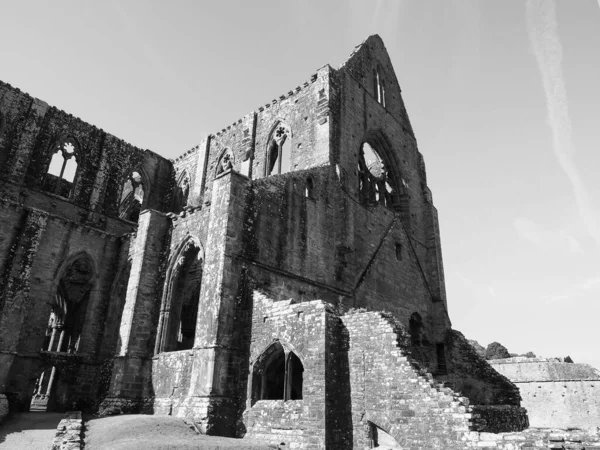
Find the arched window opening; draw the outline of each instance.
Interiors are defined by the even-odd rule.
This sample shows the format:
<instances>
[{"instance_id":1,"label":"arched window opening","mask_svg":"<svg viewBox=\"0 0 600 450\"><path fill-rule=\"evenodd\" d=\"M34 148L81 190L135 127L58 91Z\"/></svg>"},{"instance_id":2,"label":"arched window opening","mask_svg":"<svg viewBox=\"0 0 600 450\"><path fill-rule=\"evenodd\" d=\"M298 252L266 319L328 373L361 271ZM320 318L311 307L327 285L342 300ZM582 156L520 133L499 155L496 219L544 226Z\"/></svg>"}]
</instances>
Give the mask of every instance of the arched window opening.
<instances>
[{"instance_id":1,"label":"arched window opening","mask_svg":"<svg viewBox=\"0 0 600 450\"><path fill-rule=\"evenodd\" d=\"M421 345L424 341L424 328L423 321L420 315L416 312L411 315L409 322L409 333L411 337L411 342L415 345Z\"/></svg>"},{"instance_id":2,"label":"arched window opening","mask_svg":"<svg viewBox=\"0 0 600 450\"><path fill-rule=\"evenodd\" d=\"M36 379L30 404L30 411L47 411L51 409L49 400L52 393L52 388L54 384L54 380L56 377L56 367L53 366L49 369L44 370Z\"/></svg>"},{"instance_id":3,"label":"arched window opening","mask_svg":"<svg viewBox=\"0 0 600 450\"><path fill-rule=\"evenodd\" d=\"M394 209L394 198L397 194L394 181L391 176L384 162L377 152L370 143L366 142L362 144L359 157L358 170L359 195L362 203L367 204L379 203L391 209Z\"/></svg>"},{"instance_id":4,"label":"arched window opening","mask_svg":"<svg viewBox=\"0 0 600 450\"><path fill-rule=\"evenodd\" d=\"M119 217L126 220L134 222L138 221L142 206L144 202L144 195L145 195L143 183L143 179L139 172L133 171L129 176L123 186L120 204L119 207Z\"/></svg>"},{"instance_id":5,"label":"arched window opening","mask_svg":"<svg viewBox=\"0 0 600 450\"><path fill-rule=\"evenodd\" d=\"M94 274L92 261L86 255L82 255L67 266L63 273L54 296L43 345L42 351L77 354L81 346L81 339L88 302L93 283ZM48 400L52 393L55 384L56 372L56 366L41 373L36 382L31 403L32 408L45 410L48 406Z\"/></svg>"},{"instance_id":6,"label":"arched window opening","mask_svg":"<svg viewBox=\"0 0 600 450\"><path fill-rule=\"evenodd\" d=\"M396 449L400 449L402 448L395 438L388 433L384 430L373 423L368 421L369 426L369 430L370 448Z\"/></svg>"},{"instance_id":7,"label":"arched window opening","mask_svg":"<svg viewBox=\"0 0 600 450\"><path fill-rule=\"evenodd\" d=\"M396 243L395 246L395 251L396 259L397 261L401 261L403 259L402 252L402 244L400 243Z\"/></svg>"},{"instance_id":8,"label":"arched window opening","mask_svg":"<svg viewBox=\"0 0 600 450\"><path fill-rule=\"evenodd\" d=\"M71 196L78 165L78 155L79 151L77 143L74 139L69 137L58 141L53 151L53 155L44 179L43 189L66 198Z\"/></svg>"},{"instance_id":9,"label":"arched window opening","mask_svg":"<svg viewBox=\"0 0 600 450\"><path fill-rule=\"evenodd\" d=\"M263 374L262 386L263 388L261 398L268 400L284 400L284 393L286 377L285 374L285 355L282 347L279 345L277 351L272 354L270 359L267 361L264 373Z\"/></svg>"},{"instance_id":10,"label":"arched window opening","mask_svg":"<svg viewBox=\"0 0 600 450\"><path fill-rule=\"evenodd\" d=\"M314 199L314 183L313 179L310 177L306 179L305 193L305 197L310 199Z\"/></svg>"},{"instance_id":11,"label":"arched window opening","mask_svg":"<svg viewBox=\"0 0 600 450\"><path fill-rule=\"evenodd\" d=\"M444 343L436 343L437 370L437 375L445 375L448 373L447 370L446 356Z\"/></svg>"},{"instance_id":12,"label":"arched window opening","mask_svg":"<svg viewBox=\"0 0 600 450\"><path fill-rule=\"evenodd\" d=\"M304 370L302 362L294 352L288 351L278 342L277 342L267 348L263 354L258 358L254 366L253 373L253 385L252 396L254 400L301 400L303 397L303 374Z\"/></svg>"},{"instance_id":13,"label":"arched window opening","mask_svg":"<svg viewBox=\"0 0 600 450\"><path fill-rule=\"evenodd\" d=\"M266 175L288 173L291 169L291 132L289 127L284 124L279 124L275 129L269 141L267 148L267 156Z\"/></svg>"},{"instance_id":14,"label":"arched window opening","mask_svg":"<svg viewBox=\"0 0 600 450\"><path fill-rule=\"evenodd\" d=\"M303 375L303 366L299 358L292 352L291 352L288 358L288 365L286 373L286 399L294 400L298 400L302 399Z\"/></svg>"},{"instance_id":15,"label":"arched window opening","mask_svg":"<svg viewBox=\"0 0 600 450\"><path fill-rule=\"evenodd\" d=\"M193 348L195 336L203 268L203 263L199 247L191 240L182 251L172 270L171 281L163 303L163 309L161 313L156 352L164 352L184 350Z\"/></svg>"},{"instance_id":16,"label":"arched window opening","mask_svg":"<svg viewBox=\"0 0 600 450\"><path fill-rule=\"evenodd\" d=\"M375 69L373 69L373 86L374 96L381 105L385 107L386 106L385 83L381 75L380 68L378 67Z\"/></svg>"},{"instance_id":17,"label":"arched window opening","mask_svg":"<svg viewBox=\"0 0 600 450\"><path fill-rule=\"evenodd\" d=\"M174 203L173 208L174 212L179 213L187 206L189 194L190 186L189 177L185 171L181 176L179 180L174 198Z\"/></svg>"},{"instance_id":18,"label":"arched window opening","mask_svg":"<svg viewBox=\"0 0 600 450\"><path fill-rule=\"evenodd\" d=\"M222 151L217 163L215 176L217 176L232 169L234 163L234 159L230 149L226 149Z\"/></svg>"}]
</instances>

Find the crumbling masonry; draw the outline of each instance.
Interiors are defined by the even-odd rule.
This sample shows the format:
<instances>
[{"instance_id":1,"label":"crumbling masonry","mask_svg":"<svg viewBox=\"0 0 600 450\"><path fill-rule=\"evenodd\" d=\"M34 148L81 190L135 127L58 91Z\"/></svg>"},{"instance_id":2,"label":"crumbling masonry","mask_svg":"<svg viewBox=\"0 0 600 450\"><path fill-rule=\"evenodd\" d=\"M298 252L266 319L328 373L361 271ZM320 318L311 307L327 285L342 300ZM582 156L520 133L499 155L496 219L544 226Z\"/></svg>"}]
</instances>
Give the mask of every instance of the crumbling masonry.
<instances>
[{"instance_id":1,"label":"crumbling masonry","mask_svg":"<svg viewBox=\"0 0 600 450\"><path fill-rule=\"evenodd\" d=\"M425 170L390 59L379 36L369 37L337 70L326 64L300 85L224 128L172 162L134 146L8 85L0 82L0 398L14 410L43 409L83 409L108 414L143 412L190 417L207 433L258 438L295 447L343 449L402 444L403 448L465 448L478 442L478 431L519 431L528 425L517 388L477 354L459 332L452 330L448 313L437 215Z\"/></svg>"}]
</instances>

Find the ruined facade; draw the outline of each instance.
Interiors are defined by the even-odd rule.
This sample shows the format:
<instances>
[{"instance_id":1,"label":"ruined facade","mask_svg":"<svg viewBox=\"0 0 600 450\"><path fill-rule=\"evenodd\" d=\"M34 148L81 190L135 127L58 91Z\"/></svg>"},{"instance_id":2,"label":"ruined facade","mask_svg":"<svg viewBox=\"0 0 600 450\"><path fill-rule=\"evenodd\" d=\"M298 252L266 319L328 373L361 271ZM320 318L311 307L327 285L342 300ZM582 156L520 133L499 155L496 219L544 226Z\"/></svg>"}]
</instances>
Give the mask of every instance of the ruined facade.
<instances>
[{"instance_id":1,"label":"ruined facade","mask_svg":"<svg viewBox=\"0 0 600 450\"><path fill-rule=\"evenodd\" d=\"M106 414L142 412L190 417L209 434L253 437L303 448L367 448L392 443L433 448L464 448L466 436L475 431L519 431L528 425L517 388L477 354L462 335L451 328L446 298L438 221L425 169L390 60L380 37L372 35L336 70L327 64L294 89L236 121L173 161L126 143L6 84L0 84L0 395L15 409L86 409Z\"/></svg>"},{"instance_id":2,"label":"ruined facade","mask_svg":"<svg viewBox=\"0 0 600 450\"><path fill-rule=\"evenodd\" d=\"M583 428L600 427L600 371L586 364L567 362L563 359L555 358L527 357L511 357L511 358L491 360L490 365L496 370L511 380L519 389L523 400L522 404L527 410L531 427Z\"/></svg>"}]
</instances>

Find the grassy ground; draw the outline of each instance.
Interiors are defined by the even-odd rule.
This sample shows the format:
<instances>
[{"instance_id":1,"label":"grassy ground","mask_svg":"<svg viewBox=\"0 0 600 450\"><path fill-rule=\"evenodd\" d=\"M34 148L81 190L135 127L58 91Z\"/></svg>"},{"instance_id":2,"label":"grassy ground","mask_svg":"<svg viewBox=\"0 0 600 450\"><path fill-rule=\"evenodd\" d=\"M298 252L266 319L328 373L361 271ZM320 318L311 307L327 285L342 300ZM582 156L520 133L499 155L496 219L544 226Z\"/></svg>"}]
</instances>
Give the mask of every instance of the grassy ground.
<instances>
[{"instance_id":1,"label":"grassy ground","mask_svg":"<svg viewBox=\"0 0 600 450\"><path fill-rule=\"evenodd\" d=\"M12 413L0 426L0 450L48 450L51 446L58 424L65 414L61 413L28 412L26 413Z\"/></svg>"},{"instance_id":2,"label":"grassy ground","mask_svg":"<svg viewBox=\"0 0 600 450\"><path fill-rule=\"evenodd\" d=\"M181 419L170 416L138 415L121 415L91 420L85 423L85 446L86 450L196 450L223 450L227 449L250 450L257 450L278 449L278 446L250 440L200 435Z\"/></svg>"}]
</instances>

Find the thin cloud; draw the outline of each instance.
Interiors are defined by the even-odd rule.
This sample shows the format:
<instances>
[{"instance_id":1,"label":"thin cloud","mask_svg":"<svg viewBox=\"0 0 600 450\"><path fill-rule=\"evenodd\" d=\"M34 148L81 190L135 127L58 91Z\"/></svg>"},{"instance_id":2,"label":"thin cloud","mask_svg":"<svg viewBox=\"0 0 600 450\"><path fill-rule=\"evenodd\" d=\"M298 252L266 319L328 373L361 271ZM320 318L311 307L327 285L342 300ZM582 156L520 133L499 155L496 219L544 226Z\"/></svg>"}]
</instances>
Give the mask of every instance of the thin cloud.
<instances>
[{"instance_id":1,"label":"thin cloud","mask_svg":"<svg viewBox=\"0 0 600 450\"><path fill-rule=\"evenodd\" d=\"M460 272L455 272L454 276L462 282L464 286L470 290L474 293L479 296L484 296L487 294L492 297L498 297L495 288L490 284L480 284L469 278Z\"/></svg>"},{"instance_id":2,"label":"thin cloud","mask_svg":"<svg viewBox=\"0 0 600 450\"><path fill-rule=\"evenodd\" d=\"M523 239L533 243L538 247L544 249L555 250L560 249L567 250L572 253L583 253L582 247L577 239L563 230L554 231L545 229L530 219L520 217L513 220L513 226L518 235Z\"/></svg>"},{"instance_id":3,"label":"thin cloud","mask_svg":"<svg viewBox=\"0 0 600 450\"><path fill-rule=\"evenodd\" d=\"M581 296L598 291L600 291L600 276L592 276L594 277L589 277L577 283L565 291L558 294L552 294L544 296L543 299L549 302L558 302L570 300L573 300Z\"/></svg>"},{"instance_id":4,"label":"thin cloud","mask_svg":"<svg viewBox=\"0 0 600 450\"><path fill-rule=\"evenodd\" d=\"M548 112L549 124L552 130L554 153L561 167L571 183L578 208L583 221L590 235L595 239L596 243L600 246L600 230L596 213L593 208L589 195L573 160L574 148L565 85L562 70L562 48L558 33L555 6L554 1L542 0L527 0L526 6L527 18L530 39L542 78L545 93Z\"/></svg>"}]
</instances>

